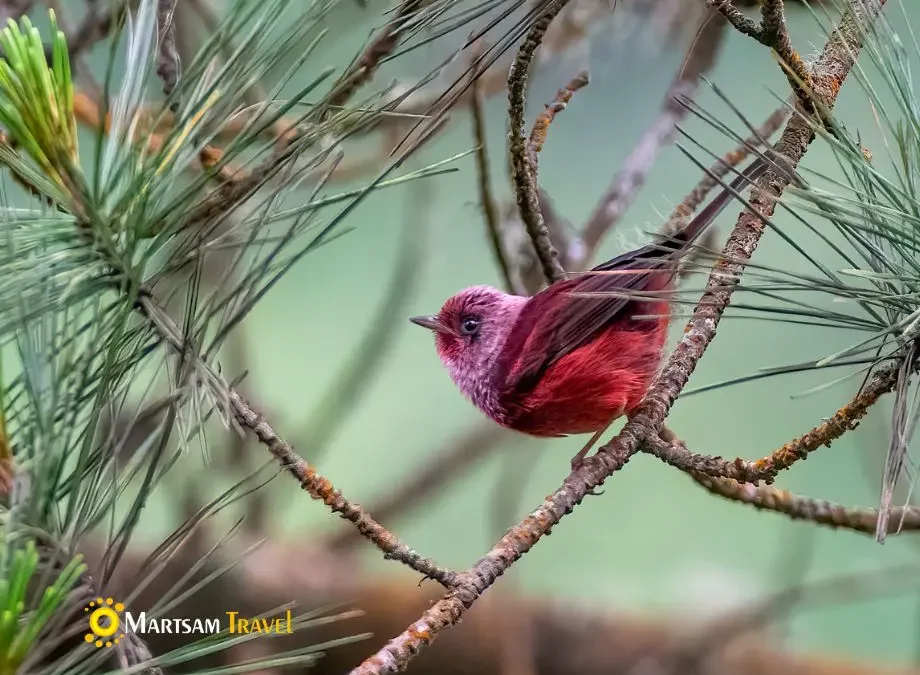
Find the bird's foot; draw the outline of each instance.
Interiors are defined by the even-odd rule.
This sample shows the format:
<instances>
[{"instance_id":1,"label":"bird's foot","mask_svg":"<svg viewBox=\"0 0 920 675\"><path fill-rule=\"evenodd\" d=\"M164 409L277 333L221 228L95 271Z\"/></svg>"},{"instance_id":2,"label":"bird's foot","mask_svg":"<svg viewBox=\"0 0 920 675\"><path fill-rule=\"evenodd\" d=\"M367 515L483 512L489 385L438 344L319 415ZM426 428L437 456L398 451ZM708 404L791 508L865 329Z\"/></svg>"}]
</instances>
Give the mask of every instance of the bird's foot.
<instances>
[{"instance_id":1,"label":"bird's foot","mask_svg":"<svg viewBox=\"0 0 920 675\"><path fill-rule=\"evenodd\" d=\"M662 426L658 436L667 443L675 445L685 450L688 450L685 442L666 426Z\"/></svg>"},{"instance_id":2,"label":"bird's foot","mask_svg":"<svg viewBox=\"0 0 920 675\"><path fill-rule=\"evenodd\" d=\"M593 441L587 445L572 458L571 463L572 472L578 471L584 464L586 460L586 456L593 444ZM586 495L597 496L604 494L604 490L595 488L587 492Z\"/></svg>"},{"instance_id":3,"label":"bird's foot","mask_svg":"<svg viewBox=\"0 0 920 675\"><path fill-rule=\"evenodd\" d=\"M587 455L597 442L609 425L608 426L598 430L578 453L571 458L571 468L572 472L578 471L584 464Z\"/></svg>"},{"instance_id":4,"label":"bird's foot","mask_svg":"<svg viewBox=\"0 0 920 675\"><path fill-rule=\"evenodd\" d=\"M586 447L582 449L579 453L572 457L571 462L571 471L575 472L579 470L584 466L586 459L587 451L590 449Z\"/></svg>"}]
</instances>

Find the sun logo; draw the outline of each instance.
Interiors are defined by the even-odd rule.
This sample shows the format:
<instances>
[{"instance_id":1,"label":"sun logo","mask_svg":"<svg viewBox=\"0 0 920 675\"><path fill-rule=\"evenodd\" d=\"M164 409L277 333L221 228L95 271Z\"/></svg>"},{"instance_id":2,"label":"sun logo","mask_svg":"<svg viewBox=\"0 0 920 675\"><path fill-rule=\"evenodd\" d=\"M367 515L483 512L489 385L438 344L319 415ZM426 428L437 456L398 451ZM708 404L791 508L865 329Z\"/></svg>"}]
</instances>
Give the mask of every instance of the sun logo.
<instances>
[{"instance_id":1,"label":"sun logo","mask_svg":"<svg viewBox=\"0 0 920 675\"><path fill-rule=\"evenodd\" d=\"M89 614L88 619L89 627L91 632L85 634L84 638L87 643L94 643L97 648L105 647L109 648L116 644L124 637L124 633L119 631L121 620L121 614L125 608L124 603L116 602L111 598L104 599L99 597L87 605L83 611Z\"/></svg>"}]
</instances>

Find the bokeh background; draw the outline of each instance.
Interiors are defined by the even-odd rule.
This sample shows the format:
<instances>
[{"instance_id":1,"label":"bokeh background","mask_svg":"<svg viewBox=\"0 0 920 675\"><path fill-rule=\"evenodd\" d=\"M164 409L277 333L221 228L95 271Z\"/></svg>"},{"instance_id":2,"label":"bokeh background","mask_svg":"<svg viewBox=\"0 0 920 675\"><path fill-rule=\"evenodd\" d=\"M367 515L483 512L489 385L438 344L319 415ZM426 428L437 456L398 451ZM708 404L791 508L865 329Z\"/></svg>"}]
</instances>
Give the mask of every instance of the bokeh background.
<instances>
[{"instance_id":1,"label":"bokeh background","mask_svg":"<svg viewBox=\"0 0 920 675\"><path fill-rule=\"evenodd\" d=\"M469 284L499 284L478 202L473 156L457 161L459 172L371 195L349 219L354 230L310 255L279 283L246 320L233 356L249 370L246 386L282 433L350 498L368 506L389 495L428 460L481 421L481 414L463 399L438 361L430 334L406 322L409 315L435 312L446 298ZM590 498L505 575L499 585L520 594L551 598L570 606L619 611L645 616L695 617L750 603L772 590L851 572L877 572L917 560L920 550L915 536L892 537L882 546L867 536L797 523L710 496L682 474L640 454L608 482L603 496ZM540 160L540 180L561 215L581 227L646 127L650 124L693 36L693 24L676 36L630 12L628 3L613 16L593 22L587 39L534 70L527 113L530 121L574 73L587 67L592 81L554 122ZM476 466L388 525L413 547L453 568L466 569L518 518L536 506L568 473L569 459L585 439L536 440L509 434ZM800 396L843 374L832 371L770 378L679 399L668 423L696 452L757 458L822 421L853 395L858 379ZM792 649L833 653L881 662L908 662L920 649L920 591L863 594L855 583L852 596L817 605L805 601L783 625L782 637ZM804 328L782 323L733 319L730 312L691 380L690 388L748 374L761 368L821 357L856 340L841 329ZM876 406L859 428L781 476L778 484L794 491L851 505L877 504L891 407ZM386 293L406 227L422 242L423 256L413 292L389 319L394 338L383 345L382 363L365 381L319 457L312 455L309 421L355 353ZM730 30L710 79L757 125L787 94L787 83L767 49ZM666 147L630 211L603 244L599 261L641 244L702 176L676 146ZM277 541L310 541L347 527L282 477L270 484L271 501L263 535ZM383 2L371 0L366 8L346 1L330 17L329 34L312 64L344 65L383 19ZM506 168L507 103L503 92L485 101L494 188L503 202L511 197ZM468 110L455 110L449 128L410 161L413 169L473 148ZM464 36L422 47L384 66L374 85L421 76ZM872 149L879 136L863 90L851 79L836 105L840 119ZM792 41L811 58L825 41L825 31L805 6L789 5ZM173 526L180 510L175 496L164 492L144 513L143 537L153 543ZM367 575L388 575L413 593L417 579L367 546L356 547ZM807 269L807 264L776 236L765 236L755 259L774 267ZM684 128L713 152L722 154L735 144L692 117ZM920 25L920 4L891 2L886 14L899 30ZM696 99L703 108L743 132L743 125L705 84ZM834 162L820 140L809 152L803 166L834 174ZM783 212L779 221L812 252L823 256L820 246ZM369 138L349 145L346 157L374 152ZM93 68L102 73L108 54L99 46L88 55ZM724 236L740 209L732 205L717 222ZM360 186L371 174L334 185L335 191ZM517 492L521 497L498 511L499 496ZM211 438L210 456L223 452L220 434ZM203 466L204 455L185 458L191 468ZM679 319L672 330L672 345L683 327ZM699 276L686 281L691 288L703 284Z\"/></svg>"}]
</instances>

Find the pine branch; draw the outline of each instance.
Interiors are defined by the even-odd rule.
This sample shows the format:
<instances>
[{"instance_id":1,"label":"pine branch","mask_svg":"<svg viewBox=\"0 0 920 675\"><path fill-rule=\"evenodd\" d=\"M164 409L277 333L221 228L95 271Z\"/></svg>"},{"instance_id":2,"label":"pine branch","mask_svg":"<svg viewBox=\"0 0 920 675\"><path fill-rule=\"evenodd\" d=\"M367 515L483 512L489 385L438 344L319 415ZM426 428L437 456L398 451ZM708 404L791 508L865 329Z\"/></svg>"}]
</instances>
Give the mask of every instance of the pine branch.
<instances>
[{"instance_id":1,"label":"pine branch","mask_svg":"<svg viewBox=\"0 0 920 675\"><path fill-rule=\"evenodd\" d=\"M759 510L770 511L782 514L794 520L802 520L837 529L846 529L876 536L880 513L879 509L849 507L831 502L798 495L769 485L757 486L737 482L730 479L712 477L701 474L689 474L697 483L711 493L729 500L747 504ZM891 508L886 530L888 534L920 530L920 508L912 506Z\"/></svg>"},{"instance_id":2,"label":"pine branch","mask_svg":"<svg viewBox=\"0 0 920 675\"><path fill-rule=\"evenodd\" d=\"M358 531L384 553L385 558L399 561L422 574L448 587L452 586L456 579L456 573L440 567L404 544L363 510L360 505L352 503L310 464L294 452L292 446L278 436L270 424L230 386L223 383L215 372L193 351L194 347L185 343L180 330L151 294L144 292L136 306L137 311L146 319L150 326L170 347L175 353L198 361L197 365L224 389L230 413L243 429L254 436L272 455L281 467L294 477L311 498L327 505L332 512L353 524Z\"/></svg>"},{"instance_id":3,"label":"pine branch","mask_svg":"<svg viewBox=\"0 0 920 675\"><path fill-rule=\"evenodd\" d=\"M878 371L856 397L823 422L806 433L790 441L762 459L751 461L741 459L727 460L717 457L692 452L680 441L655 437L648 441L646 450L667 464L687 473L727 479L743 483L772 483L779 472L790 468L797 461L807 459L808 455L821 447L829 447L832 442L858 426L859 422L882 396L892 391L897 384L899 367L889 366Z\"/></svg>"},{"instance_id":4,"label":"pine branch","mask_svg":"<svg viewBox=\"0 0 920 675\"><path fill-rule=\"evenodd\" d=\"M726 22L717 14L707 13L681 64L679 69L662 102L661 111L650 127L645 131L587 220L582 230L582 241L585 249L581 267L588 268L605 235L613 229L627 210L646 181L662 148L673 142L678 125L688 112L681 101L695 97L701 77L713 68L726 35Z\"/></svg>"},{"instance_id":5,"label":"pine branch","mask_svg":"<svg viewBox=\"0 0 920 675\"><path fill-rule=\"evenodd\" d=\"M352 671L352 675L378 675L400 671L445 629L458 623L466 612L497 579L582 501L587 495L628 462L645 440L658 434L672 405L714 337L719 321L764 230L764 219L772 215L777 199L790 181L791 176L770 170L756 183L751 203L754 211L741 214L718 262L713 269L702 298L686 328L683 337L653 384L639 408L620 433L567 477L562 486L546 498L543 504L510 530L496 545L469 570L459 575L456 586L432 606L415 622ZM813 66L815 91L827 108L832 105L862 46L863 27L878 18L883 2L854 0ZM798 165L814 136L807 116L798 115L788 123L775 150L786 159L791 170Z\"/></svg>"},{"instance_id":6,"label":"pine branch","mask_svg":"<svg viewBox=\"0 0 920 675\"><path fill-rule=\"evenodd\" d=\"M513 186L521 218L532 242L547 282L552 283L565 279L565 271L559 261L559 255L552 243L540 209L538 194L538 169L537 150L524 138L525 114L528 72L537 49L553 20L569 0L556 0L536 22L530 30L520 48L508 76L509 119L510 123L509 140L509 151Z\"/></svg>"}]
</instances>

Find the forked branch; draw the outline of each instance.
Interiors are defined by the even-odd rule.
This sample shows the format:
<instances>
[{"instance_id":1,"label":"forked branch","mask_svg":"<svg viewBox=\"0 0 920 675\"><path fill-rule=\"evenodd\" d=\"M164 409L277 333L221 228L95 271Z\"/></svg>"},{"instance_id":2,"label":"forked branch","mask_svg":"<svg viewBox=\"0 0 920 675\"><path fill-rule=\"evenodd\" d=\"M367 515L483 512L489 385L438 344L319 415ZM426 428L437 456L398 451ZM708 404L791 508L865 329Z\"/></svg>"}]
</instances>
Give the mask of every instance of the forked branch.
<instances>
[{"instance_id":1,"label":"forked branch","mask_svg":"<svg viewBox=\"0 0 920 675\"><path fill-rule=\"evenodd\" d=\"M806 458L820 447L830 446L832 442L856 427L869 410L883 395L892 391L898 382L898 367L894 365L879 370L855 398L808 432L790 441L761 459L750 461L740 459L728 460L717 457L692 452L679 442L667 442L655 437L648 442L648 451L666 463L687 473L732 480L743 483L772 483L779 472L788 469L795 463Z\"/></svg>"},{"instance_id":2,"label":"forked branch","mask_svg":"<svg viewBox=\"0 0 920 675\"><path fill-rule=\"evenodd\" d=\"M672 405L714 336L720 319L765 228L764 219L772 215L777 200L789 182L790 176L769 171L756 182L751 201L752 211L741 214L719 260L713 269L702 298L686 328L683 337L637 411L617 436L566 478L562 486L546 498L543 504L510 530L494 547L471 568L457 577L458 585L430 607L419 619L352 671L352 675L376 675L400 671L444 629L457 623L487 588L581 502L585 496L618 470L638 451L645 440L657 436ZM854 0L813 66L815 87L814 94L821 97L821 104L829 108L833 103L861 48L864 27L879 15L883 3L878 0ZM802 103L797 106L799 114L788 123L775 150L787 159L790 169L798 165L814 136Z\"/></svg>"}]
</instances>

